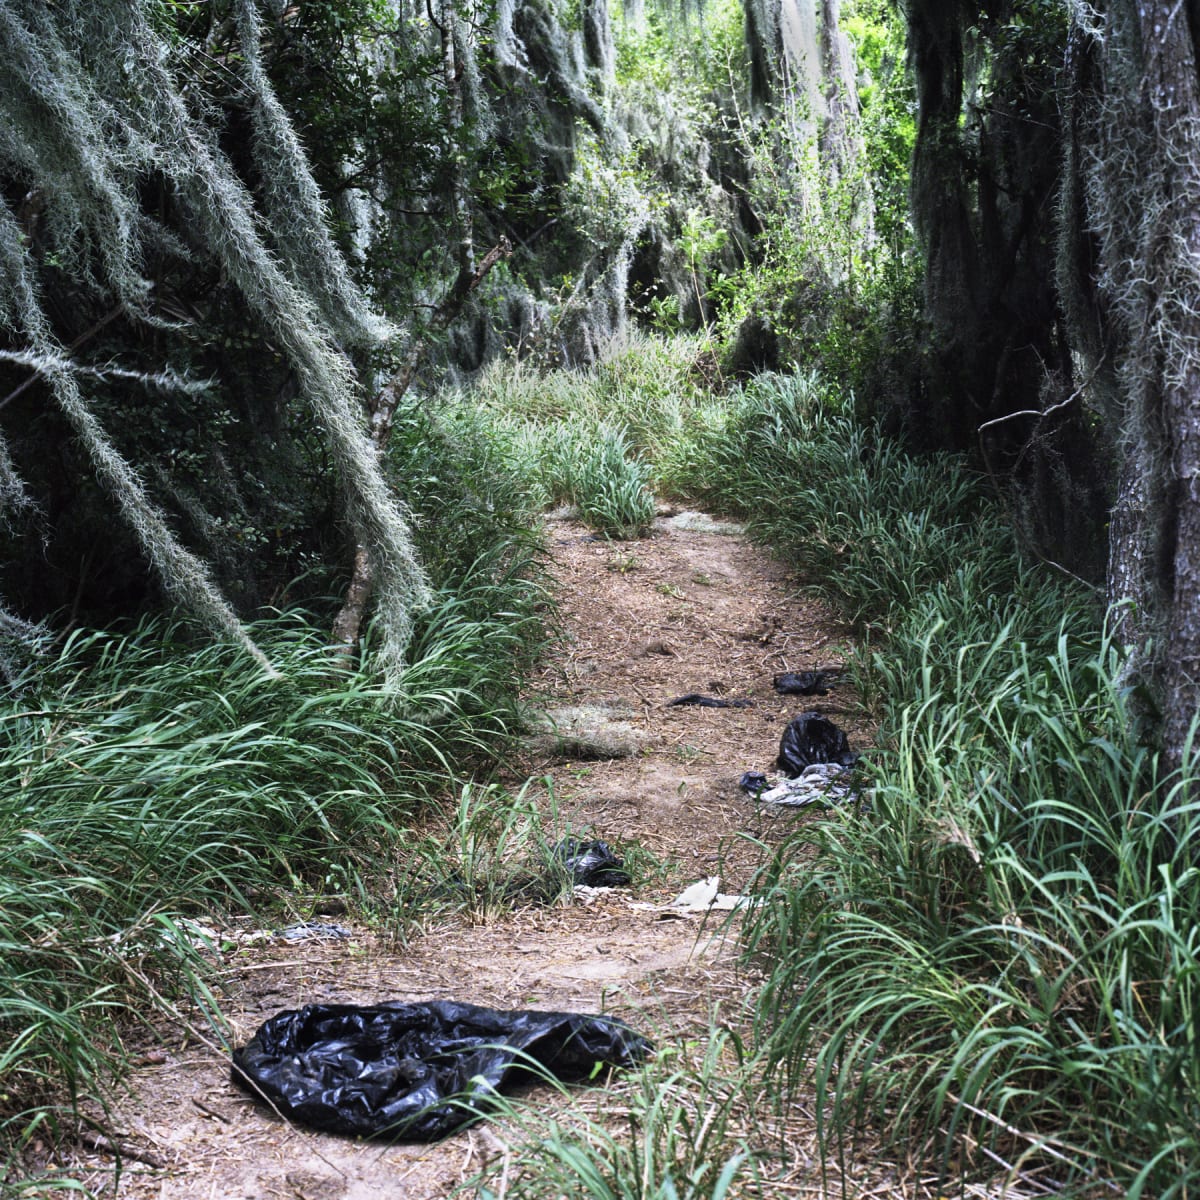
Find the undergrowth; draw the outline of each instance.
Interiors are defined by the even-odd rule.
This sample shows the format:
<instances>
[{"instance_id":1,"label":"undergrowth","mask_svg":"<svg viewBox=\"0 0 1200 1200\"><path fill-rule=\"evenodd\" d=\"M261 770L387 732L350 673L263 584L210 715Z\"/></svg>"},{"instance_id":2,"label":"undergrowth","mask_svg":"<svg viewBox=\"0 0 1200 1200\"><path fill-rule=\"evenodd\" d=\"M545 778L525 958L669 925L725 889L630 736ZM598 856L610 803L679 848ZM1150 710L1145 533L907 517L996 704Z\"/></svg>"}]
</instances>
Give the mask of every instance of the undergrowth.
<instances>
[{"instance_id":1,"label":"undergrowth","mask_svg":"<svg viewBox=\"0 0 1200 1200\"><path fill-rule=\"evenodd\" d=\"M376 669L370 633L361 660L351 665L329 651L328 616L292 608L253 621L254 636L279 674L274 678L234 646L208 644L187 626L151 618L126 633L75 631L37 663L0 707L0 922L0 1140L10 1161L0 1172L0 1191L25 1186L15 1175L25 1147L53 1140L82 1097L104 1104L123 1068L123 1037L138 1022L179 1007L221 1032L219 1005L209 987L213 949L196 930L227 913L285 909L334 892L365 911L382 911L377 888L385 863L411 847L414 812L456 777L495 762L521 732L517 690L545 639L553 608L543 580L542 547L521 489L501 468L488 444L416 407L398 415L389 464L415 514L434 597L417 621L400 681L386 681ZM393 896L386 918L406 921L411 907Z\"/></svg>"},{"instance_id":2,"label":"undergrowth","mask_svg":"<svg viewBox=\"0 0 1200 1200\"><path fill-rule=\"evenodd\" d=\"M756 884L762 899L745 925L745 950L768 966L758 1025L765 1052L790 1089L815 1082L823 1143L830 1157L864 1128L880 1129L946 1180L1003 1174L1013 1187L1035 1180L1064 1194L1189 1195L1200 1183L1200 994L1200 767L1168 776L1138 734L1120 681L1123 650L1105 633L1093 595L1020 560L1001 515L959 461L947 456L914 458L836 410L813 379L760 378L731 400L697 410L695 436L680 442L665 471L707 503L744 516L755 534L774 545L862 634L854 675L881 725L866 801L802 828L771 854Z\"/></svg>"},{"instance_id":3,"label":"undergrowth","mask_svg":"<svg viewBox=\"0 0 1200 1200\"><path fill-rule=\"evenodd\" d=\"M604 1091L571 1089L542 1072L541 1083L558 1091L549 1118L544 1097L535 1106L513 1097L498 1097L491 1141L500 1153L454 1193L482 1200L540 1200L551 1195L566 1200L728 1200L766 1195L760 1163L771 1140L756 1116L759 1082L758 1067L737 1032L714 1021L700 1042L679 1039L666 1030L652 1059L640 1071L604 1080Z\"/></svg>"},{"instance_id":4,"label":"undergrowth","mask_svg":"<svg viewBox=\"0 0 1200 1200\"><path fill-rule=\"evenodd\" d=\"M722 396L682 388L605 412L597 397L604 365L583 385L558 375L541 379L541 409L520 421L504 399L515 375L495 374L484 408L541 479L556 443L590 421L621 420L660 493L739 517L845 617L859 638L851 663L860 697L880 723L863 802L803 827L766 855L744 934L746 951L769 972L758 1008L760 1049L780 1101L814 1084L825 1162L836 1162L864 1130L904 1146L905 1156L949 1185L987 1178L1074 1194L1189 1195L1200 1182L1199 932L1200 768L1169 777L1140 738L1120 681L1125 650L1104 633L1103 611L1089 589L1021 558L1005 514L961 457L912 455L860 420L814 376L761 376Z\"/></svg>"},{"instance_id":5,"label":"undergrowth","mask_svg":"<svg viewBox=\"0 0 1200 1200\"><path fill-rule=\"evenodd\" d=\"M602 535L622 541L647 534L655 513L654 496L662 485L655 465L686 432L691 410L700 401L703 381L696 366L702 342L680 338L671 342L631 334L588 371L548 370L511 362L493 364L468 397L457 397L450 410L485 424L492 444L500 448L511 473L524 479L530 502L545 507L562 502L575 507L581 519Z\"/></svg>"},{"instance_id":6,"label":"undergrowth","mask_svg":"<svg viewBox=\"0 0 1200 1200\"><path fill-rule=\"evenodd\" d=\"M553 905L569 902L576 882L570 864L591 841L591 830L573 822L570 815L560 811L551 779L529 780L514 792L492 783L467 782L460 789L455 803L446 806L426 832L404 849L401 885L395 890L406 909L406 919L419 921L426 914L456 911L483 925L496 915L525 905ZM636 884L657 865L647 851L635 844L625 846L618 842L609 846L626 875Z\"/></svg>"},{"instance_id":7,"label":"undergrowth","mask_svg":"<svg viewBox=\"0 0 1200 1200\"><path fill-rule=\"evenodd\" d=\"M406 820L424 787L474 758L487 759L516 730L515 682L543 635L540 546L514 515L567 498L584 507L577 455L599 435L642 487L739 517L847 617L860 638L851 662L859 693L881 727L859 803L804 824L766 855L743 931L746 951L769 975L757 1004L757 1044L693 1070L664 1059L621 1095L617 1126L574 1111L552 1120L514 1104L502 1116L521 1135L472 1185L479 1195L706 1196L757 1194L760 1146L731 1115L756 1102L775 1112L813 1087L823 1163L852 1152L859 1133L890 1140L943 1187L1036 1187L1067 1195L1188 1196L1200 1183L1200 967L1200 770L1167 775L1138 735L1121 682L1123 656L1088 590L1020 558L1005 519L960 458L910 456L855 419L811 377L762 377L724 396L704 396L692 382L686 349L635 363L619 356L582 377L495 370L479 396L402 416L392 465L407 481L440 598L420 622L402 695L384 695L368 668L330 680L322 633L298 614L281 614L255 631L284 676L274 682L227 648L175 653L171 631L147 626L126 637L77 634L39 687L0 713L3 765L18 784L0 800L0 1017L5 1135L29 1138L77 1093L97 1090L120 1055L119 1023L148 998L184 994L217 1021L186 918L207 907L244 902L250 890L356 891L380 854L404 843ZM432 843L404 848L443 872L400 881L396 910L419 883L485 920L521 876L552 869L560 829L525 801L472 783Z\"/></svg>"}]
</instances>

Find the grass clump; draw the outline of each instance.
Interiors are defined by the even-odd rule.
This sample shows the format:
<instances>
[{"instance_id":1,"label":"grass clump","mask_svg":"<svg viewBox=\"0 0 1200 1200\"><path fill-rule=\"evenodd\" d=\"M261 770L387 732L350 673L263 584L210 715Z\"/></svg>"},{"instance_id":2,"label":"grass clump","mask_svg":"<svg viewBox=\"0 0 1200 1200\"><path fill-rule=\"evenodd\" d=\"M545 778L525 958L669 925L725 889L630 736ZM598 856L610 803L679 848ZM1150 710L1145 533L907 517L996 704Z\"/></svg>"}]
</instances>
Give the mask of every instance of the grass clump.
<instances>
[{"instance_id":1,"label":"grass clump","mask_svg":"<svg viewBox=\"0 0 1200 1200\"><path fill-rule=\"evenodd\" d=\"M829 403L819 379L812 375L757 377L729 397L715 397L695 409L684 435L676 441L658 467L668 490L743 518L751 535L772 545L831 600L859 631L885 632L925 588L947 577L963 560L963 547L971 546L971 561L984 559L999 573L1015 571L1013 544L1002 515L986 505L961 459L945 454L916 459Z\"/></svg>"},{"instance_id":2,"label":"grass clump","mask_svg":"<svg viewBox=\"0 0 1200 1200\"><path fill-rule=\"evenodd\" d=\"M459 909L481 924L523 903L553 904L569 896L573 885L564 857L556 851L565 836L553 802L545 816L531 795L528 783L514 795L494 785L465 784L460 790L457 800L434 829L408 854L407 879L401 891L409 911L424 912Z\"/></svg>"},{"instance_id":3,"label":"grass clump","mask_svg":"<svg viewBox=\"0 0 1200 1200\"><path fill-rule=\"evenodd\" d=\"M655 501L650 489L650 469L631 455L625 431L619 427L602 425L575 443L576 456L571 467L571 496L585 521L600 533L616 540L632 540L649 531L655 515Z\"/></svg>"},{"instance_id":4,"label":"grass clump","mask_svg":"<svg viewBox=\"0 0 1200 1200\"><path fill-rule=\"evenodd\" d=\"M682 489L741 515L867 635L855 657L855 677L881 723L868 803L804 826L768 858L745 929L746 946L770 971L759 1012L766 1056L788 1087L815 1081L824 1149L831 1154L868 1126L881 1130L944 1181L1003 1175L1011 1187L1036 1183L1062 1194L1189 1195L1200 1185L1200 1059L1197 1053L1200 965L1200 766L1168 776L1140 738L1120 682L1123 650L1104 634L1092 595L1021 562L1002 520L959 459L909 456L827 404L815 379L759 379L728 403L704 406L665 469Z\"/></svg>"},{"instance_id":5,"label":"grass clump","mask_svg":"<svg viewBox=\"0 0 1200 1200\"><path fill-rule=\"evenodd\" d=\"M702 348L696 341L632 337L612 349L595 367L585 372L561 370L541 371L527 364L505 363L490 367L469 397L452 400L451 412L468 412L487 427L487 436L506 462L510 473L526 480L526 497L536 508L564 502L576 506L582 519L606 537L626 541L646 534L655 516L654 494L662 488L655 465L686 432L690 413L703 394L693 367Z\"/></svg>"},{"instance_id":6,"label":"grass clump","mask_svg":"<svg viewBox=\"0 0 1200 1200\"><path fill-rule=\"evenodd\" d=\"M120 1026L153 1010L156 996L191 996L215 1025L219 1018L203 985L204 957L187 932L186 919L236 904L245 909L251 889L354 888L370 855L394 840L405 805L397 802L396 768L403 762L403 740L386 727L368 681L356 676L331 685L323 648L314 645L313 631L293 615L259 627L284 677L273 681L251 660L226 647L194 648L176 629L148 624L126 637L98 634L71 638L36 692L7 702L0 714L0 769L11 784L0 801L0 873L5 901L0 908L0 1028L6 1048L0 1139L18 1144L81 1095L103 1096L120 1061Z\"/></svg>"},{"instance_id":7,"label":"grass clump","mask_svg":"<svg viewBox=\"0 0 1200 1200\"><path fill-rule=\"evenodd\" d=\"M219 1006L208 986L213 958L198 931L222 916L332 892L371 908L383 865L410 844L414 813L454 773L493 763L523 731L516 695L553 618L541 570L543 548L520 488L463 426L415 408L398 415L389 464L416 516L433 587L429 604L417 619L402 673L386 680L377 669L372 634L357 666L331 657L326 618L298 610L280 611L249 626L277 675L231 646L203 645L189 628L156 618L124 634L77 631L0 702L0 770L8 783L0 798L0 1140L15 1164L35 1139L47 1142L85 1096L103 1104L122 1070L124 1032L174 1004L193 1009L221 1035Z\"/></svg>"},{"instance_id":8,"label":"grass clump","mask_svg":"<svg viewBox=\"0 0 1200 1200\"><path fill-rule=\"evenodd\" d=\"M493 1128L520 1141L515 1150L497 1137L502 1154L454 1193L482 1200L537 1200L550 1195L567 1200L712 1200L765 1195L759 1162L763 1138L752 1116L756 1067L735 1031L713 1025L699 1054L693 1044L666 1044L636 1076L608 1080L603 1099L606 1120L595 1113L596 1092L570 1090L552 1078L543 1081L559 1092L553 1117L547 1117L544 1103L528 1105L502 1096Z\"/></svg>"},{"instance_id":9,"label":"grass clump","mask_svg":"<svg viewBox=\"0 0 1200 1200\"><path fill-rule=\"evenodd\" d=\"M413 644L415 658L399 689L384 686L367 671L350 674L332 667L324 629L293 612L254 626L282 676L274 680L230 647L197 648L174 631L151 623L126 636L95 634L70 640L38 692L8 703L0 714L0 769L12 784L0 800L0 1034L5 1045L0 1138L16 1148L86 1095L102 1099L121 1067L121 1028L146 1017L164 998L200 1004L202 1017L220 1029L220 1016L205 984L209 964L191 932L193 919L208 921L233 908L243 912L293 894L343 894L353 903L369 903L377 865L408 843L407 829L421 800L442 786L448 764L492 754L503 739L514 735L486 691L500 682L472 661L499 631L458 611L465 602L447 598Z\"/></svg>"},{"instance_id":10,"label":"grass clump","mask_svg":"<svg viewBox=\"0 0 1200 1200\"><path fill-rule=\"evenodd\" d=\"M787 860L801 849L795 842L779 853L762 877L768 903L755 914L749 945L776 960L764 1005L777 1060L797 1073L811 1064L824 1097L828 1134L839 1137L867 1118L927 1149L945 1174L1035 1170L1068 1192L1085 1193L1107 1179L1131 1195L1185 1195L1200 1175L1200 1076L1196 1055L1199 900L1194 886L1200 830L1197 778L1161 777L1154 757L1136 738L1116 680L1120 657L1111 643L1068 620L1036 640L1017 640L1005 625L988 641L960 647L950 672L934 646L949 630L935 618L925 627L927 651L905 697L888 705L889 747L880 757L870 816L841 815L803 838L816 850L815 866L801 873Z\"/></svg>"}]
</instances>

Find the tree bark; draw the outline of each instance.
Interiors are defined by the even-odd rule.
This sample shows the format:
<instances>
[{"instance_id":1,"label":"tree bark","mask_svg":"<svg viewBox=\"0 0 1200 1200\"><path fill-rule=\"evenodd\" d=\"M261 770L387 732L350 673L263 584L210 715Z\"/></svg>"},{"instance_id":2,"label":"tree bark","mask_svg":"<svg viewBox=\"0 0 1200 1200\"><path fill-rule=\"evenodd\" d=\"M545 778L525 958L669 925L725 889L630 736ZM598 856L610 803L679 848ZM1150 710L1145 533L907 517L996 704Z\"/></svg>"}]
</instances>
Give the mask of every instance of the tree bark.
<instances>
[{"instance_id":1,"label":"tree bark","mask_svg":"<svg viewBox=\"0 0 1200 1200\"><path fill-rule=\"evenodd\" d=\"M820 0L820 49L825 108L820 138L822 164L829 179L834 183L857 165L861 149L861 140L854 125L860 113L852 52L840 27L840 0Z\"/></svg>"},{"instance_id":2,"label":"tree bark","mask_svg":"<svg viewBox=\"0 0 1200 1200\"><path fill-rule=\"evenodd\" d=\"M1159 708L1161 744L1167 768L1181 767L1200 700L1200 216L1200 77L1197 54L1196 6L1169 0L1108 0L1097 25L1076 27L1100 68L1093 91L1075 98L1087 107L1085 188L1088 223L1099 244L1099 258L1089 276L1096 280L1096 313L1107 328L1105 353L1112 356L1121 394L1107 415L1120 423L1122 467L1110 529L1108 584L1110 601L1130 603L1119 619L1118 635L1131 651L1126 678L1144 684Z\"/></svg>"},{"instance_id":3,"label":"tree bark","mask_svg":"<svg viewBox=\"0 0 1200 1200\"><path fill-rule=\"evenodd\" d=\"M1169 268L1156 302L1156 357L1161 366L1161 407L1169 453L1168 509L1165 527L1172 582L1170 615L1167 622L1163 682L1163 745L1170 765L1178 766L1200 702L1200 213L1195 204L1200 192L1200 87L1192 6L1187 11L1175 0L1155 0L1137 5L1145 57L1144 103L1149 105L1156 153L1164 173L1161 253Z\"/></svg>"}]
</instances>

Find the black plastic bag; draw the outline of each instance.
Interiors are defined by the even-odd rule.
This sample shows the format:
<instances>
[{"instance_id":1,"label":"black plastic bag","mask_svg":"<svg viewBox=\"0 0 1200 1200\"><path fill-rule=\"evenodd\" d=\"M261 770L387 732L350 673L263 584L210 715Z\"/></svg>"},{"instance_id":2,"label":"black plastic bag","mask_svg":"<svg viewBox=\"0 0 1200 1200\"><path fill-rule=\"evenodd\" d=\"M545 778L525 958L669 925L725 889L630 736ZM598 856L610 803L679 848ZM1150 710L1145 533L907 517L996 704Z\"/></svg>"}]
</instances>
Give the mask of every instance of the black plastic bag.
<instances>
[{"instance_id":1,"label":"black plastic bag","mask_svg":"<svg viewBox=\"0 0 1200 1200\"><path fill-rule=\"evenodd\" d=\"M768 788L769 782L766 775L760 772L748 771L741 776L739 787L743 792L756 797Z\"/></svg>"},{"instance_id":2,"label":"black plastic bag","mask_svg":"<svg viewBox=\"0 0 1200 1200\"><path fill-rule=\"evenodd\" d=\"M826 695L829 689L825 686L829 673L818 671L806 671L797 673L789 672L777 675L773 679L774 689L781 694L810 695Z\"/></svg>"},{"instance_id":3,"label":"black plastic bag","mask_svg":"<svg viewBox=\"0 0 1200 1200\"><path fill-rule=\"evenodd\" d=\"M536 1078L538 1066L564 1082L589 1078L602 1066L629 1067L649 1056L652 1045L617 1019L569 1013L495 1010L464 1003L442 1001L371 1006L315 1005L280 1013L266 1022L246 1045L233 1052L233 1082L267 1101L283 1115L299 1123L338 1134L432 1142L478 1119L491 1106L493 1093L524 1079Z\"/></svg>"},{"instance_id":4,"label":"black plastic bag","mask_svg":"<svg viewBox=\"0 0 1200 1200\"><path fill-rule=\"evenodd\" d=\"M748 699L724 700L697 693L690 693L668 701L664 706L694 706L712 708L743 708L754 707L754 700Z\"/></svg>"},{"instance_id":5,"label":"black plastic bag","mask_svg":"<svg viewBox=\"0 0 1200 1200\"><path fill-rule=\"evenodd\" d=\"M555 855L564 865L574 884L615 887L628 886L631 882L631 877L623 868L623 860L617 857L608 845L603 840L580 842L572 838L566 838L555 847Z\"/></svg>"},{"instance_id":6,"label":"black plastic bag","mask_svg":"<svg viewBox=\"0 0 1200 1200\"><path fill-rule=\"evenodd\" d=\"M805 768L814 764L832 763L845 767L853 766L859 756L850 751L847 737L843 731L818 712L810 711L798 715L791 720L782 737L777 762L778 769L788 777L795 778L802 774Z\"/></svg>"}]
</instances>

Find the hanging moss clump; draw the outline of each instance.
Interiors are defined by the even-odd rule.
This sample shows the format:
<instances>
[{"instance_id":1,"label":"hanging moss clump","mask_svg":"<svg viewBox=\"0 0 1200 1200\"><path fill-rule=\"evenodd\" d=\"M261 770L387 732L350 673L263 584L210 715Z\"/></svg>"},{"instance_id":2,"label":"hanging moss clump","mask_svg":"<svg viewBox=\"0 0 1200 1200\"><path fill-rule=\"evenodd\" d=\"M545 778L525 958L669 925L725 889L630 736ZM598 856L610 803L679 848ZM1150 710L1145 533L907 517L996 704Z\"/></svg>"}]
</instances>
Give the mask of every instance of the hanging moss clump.
<instances>
[{"instance_id":1,"label":"hanging moss clump","mask_svg":"<svg viewBox=\"0 0 1200 1200\"><path fill-rule=\"evenodd\" d=\"M230 637L261 658L203 560L183 543L144 481L161 474L160 464L124 454L90 390L96 378L130 387L200 389L203 383L171 370L149 371L87 361L59 336L64 293L73 304L113 305L167 355L184 323L164 317L147 264L170 260L204 264L239 297L262 339L280 359L320 430L338 480L342 509L353 539L368 549L375 568L381 664L390 675L402 667L414 610L426 601L427 583L415 556L405 512L388 490L363 426L362 396L350 355L365 356L387 343L392 333L357 289L327 228L325 207L301 147L263 71L259 49L262 32L253 0L236 0L227 10L240 52L221 61L222 79L232 79L252 135L232 156L225 113L205 92L188 45L157 6L118 0L67 0L49 7L38 0L0 0L0 103L7 118L0 130L0 173L5 199L0 212L0 325L5 359L36 373L168 596L222 637ZM0 432L0 497L9 509L26 502L18 458ZM33 638L36 625L13 618L4 621L4 638Z\"/></svg>"}]
</instances>

